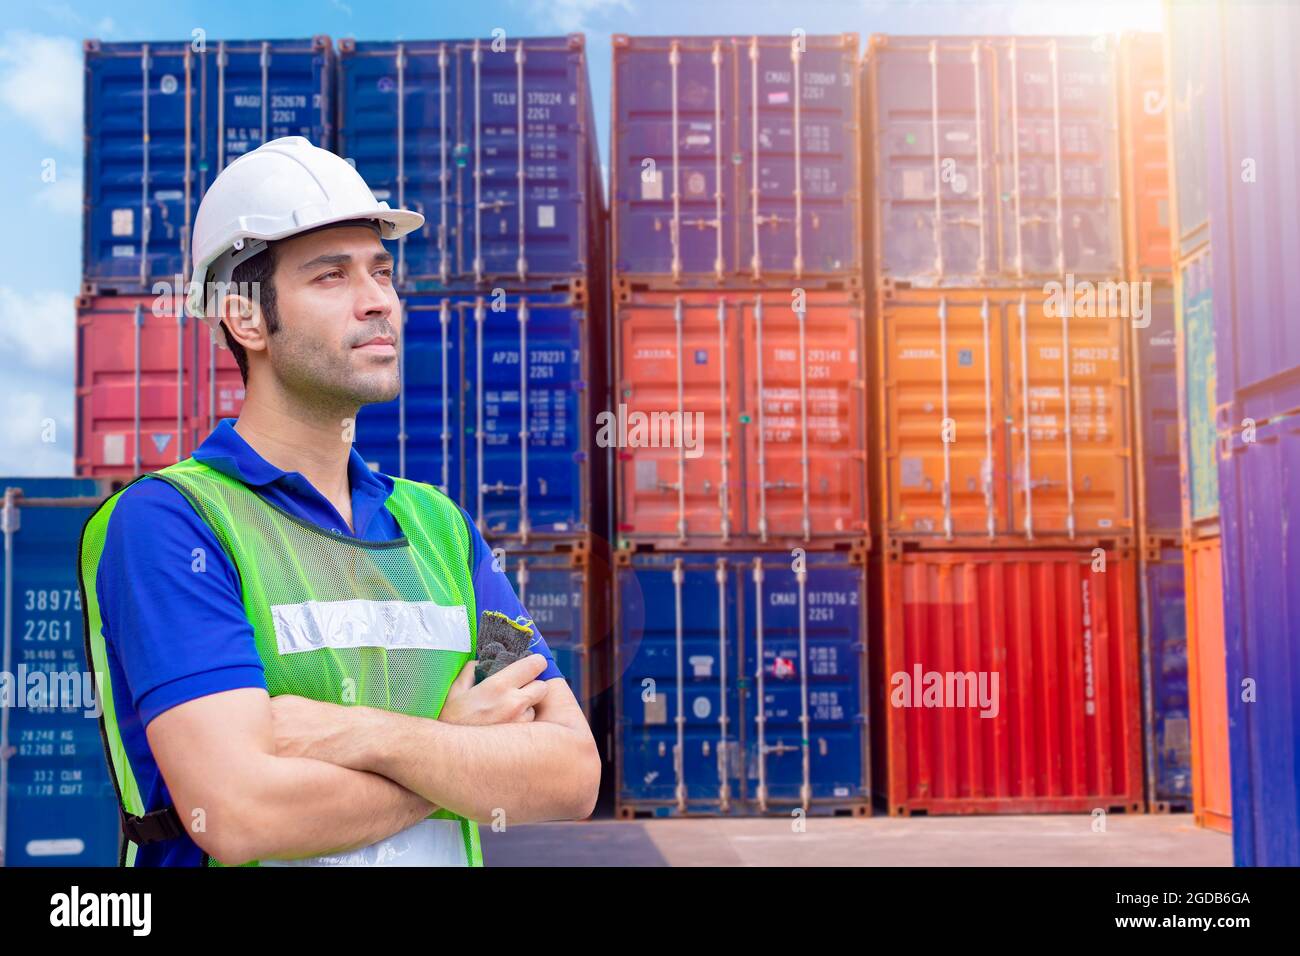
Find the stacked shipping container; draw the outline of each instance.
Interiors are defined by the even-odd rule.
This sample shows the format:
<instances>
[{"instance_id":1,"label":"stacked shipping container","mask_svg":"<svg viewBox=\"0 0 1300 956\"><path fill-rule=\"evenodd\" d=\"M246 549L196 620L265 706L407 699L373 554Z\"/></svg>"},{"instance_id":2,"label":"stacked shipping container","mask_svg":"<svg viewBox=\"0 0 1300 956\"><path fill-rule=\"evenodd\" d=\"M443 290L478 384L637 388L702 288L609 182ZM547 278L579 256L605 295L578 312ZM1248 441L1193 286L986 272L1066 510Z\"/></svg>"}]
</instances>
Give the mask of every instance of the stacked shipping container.
<instances>
[{"instance_id":1,"label":"stacked shipping container","mask_svg":"<svg viewBox=\"0 0 1300 956\"><path fill-rule=\"evenodd\" d=\"M893 814L1139 809L1143 802L1136 593L1137 508L1132 487L1130 322L1140 321L1145 305L1125 281L1119 140L1117 49L1103 38L872 37L862 67L871 180L868 285L875 308L872 367L873 531L882 542L873 562L872 688L878 708L873 741L876 792Z\"/></svg>"},{"instance_id":2,"label":"stacked shipping container","mask_svg":"<svg viewBox=\"0 0 1300 956\"><path fill-rule=\"evenodd\" d=\"M860 255L859 103L854 76L857 36L832 37L614 37L611 169L614 298L616 495L615 654L618 807L620 814L868 813L863 567L867 547L866 442Z\"/></svg>"},{"instance_id":3,"label":"stacked shipping container","mask_svg":"<svg viewBox=\"0 0 1300 956\"><path fill-rule=\"evenodd\" d=\"M1186 362L1183 386L1189 408L1205 418L1189 417L1187 515L1193 532L1211 518L1221 531L1222 598L1198 592L1195 604L1221 607L1225 656L1223 677L1209 664L1193 679L1202 693L1225 694L1231 771L1231 812L1235 857L1239 865L1300 866L1300 677L1295 650L1299 623L1295 569L1300 552L1293 519L1295 472L1300 455L1300 337L1290 316L1299 291L1295 262L1300 261L1300 239L1295 228L1300 132L1296 99L1300 81L1292 44L1300 32L1300 11L1290 5L1233 5L1216 3L1169 6L1177 235ZM1197 534L1190 560L1211 565L1197 580L1213 585L1212 538ZM1197 802L1208 822L1218 815L1220 791L1207 784Z\"/></svg>"}]
</instances>

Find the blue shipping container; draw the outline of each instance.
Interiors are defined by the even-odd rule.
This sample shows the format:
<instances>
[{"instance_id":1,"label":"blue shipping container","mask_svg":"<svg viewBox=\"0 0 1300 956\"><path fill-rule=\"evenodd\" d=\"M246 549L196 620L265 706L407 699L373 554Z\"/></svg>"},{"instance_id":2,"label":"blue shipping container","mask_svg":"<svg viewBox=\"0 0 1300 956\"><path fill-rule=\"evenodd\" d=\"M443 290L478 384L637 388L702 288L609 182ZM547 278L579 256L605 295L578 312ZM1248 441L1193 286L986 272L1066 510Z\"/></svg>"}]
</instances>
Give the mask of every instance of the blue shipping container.
<instances>
[{"instance_id":1,"label":"blue shipping container","mask_svg":"<svg viewBox=\"0 0 1300 956\"><path fill-rule=\"evenodd\" d=\"M474 517L485 535L527 544L538 536L565 538L603 529L604 484L593 469L605 456L592 456L593 384L605 374L599 346L600 332L591 330L586 305L569 294L552 292L478 294L466 292L404 295L403 393L392 402L364 407L357 418L356 447L367 461L385 473L438 485ZM526 421L527 439L519 440Z\"/></svg>"},{"instance_id":2,"label":"blue shipping container","mask_svg":"<svg viewBox=\"0 0 1300 956\"><path fill-rule=\"evenodd\" d=\"M615 274L638 278L668 278L691 285L817 277L859 284L860 234L859 94L856 79L857 34L825 37L614 37L611 185Z\"/></svg>"},{"instance_id":3,"label":"blue shipping container","mask_svg":"<svg viewBox=\"0 0 1300 956\"><path fill-rule=\"evenodd\" d=\"M0 745L0 863L10 866L114 866L118 859L118 808L101 741L97 697L87 666L77 552L82 526L107 490L91 479L3 478L0 485L5 491L3 518L5 557L3 601L4 653Z\"/></svg>"},{"instance_id":4,"label":"blue shipping container","mask_svg":"<svg viewBox=\"0 0 1300 956\"><path fill-rule=\"evenodd\" d=\"M1163 285L1154 285L1148 303L1148 326L1133 328L1134 346L1137 431L1141 449L1139 476L1142 498L1144 534L1167 539L1178 539L1181 535L1179 435L1175 310L1171 287Z\"/></svg>"},{"instance_id":5,"label":"blue shipping container","mask_svg":"<svg viewBox=\"0 0 1300 956\"><path fill-rule=\"evenodd\" d=\"M801 806L812 812L867 812L870 796L866 694L866 645L863 567L844 553L807 553L805 576L797 575L788 552L722 552L681 554L639 553L615 573L616 768L620 812L662 815L786 812Z\"/></svg>"},{"instance_id":6,"label":"blue shipping container","mask_svg":"<svg viewBox=\"0 0 1300 956\"><path fill-rule=\"evenodd\" d=\"M325 148L332 148L333 49L328 36L302 40L226 41L85 43L85 119L83 279L103 291L148 292L156 280L171 282L177 274L189 278L189 233L201 197L218 172L233 159L271 139L298 134Z\"/></svg>"},{"instance_id":7,"label":"blue shipping container","mask_svg":"<svg viewBox=\"0 0 1300 956\"><path fill-rule=\"evenodd\" d=\"M925 286L986 286L1065 276L1113 278L1123 269L1117 122L1115 48L1102 37L875 37L871 38L864 65L874 156L873 266L879 278Z\"/></svg>"},{"instance_id":8,"label":"blue shipping container","mask_svg":"<svg viewBox=\"0 0 1300 956\"><path fill-rule=\"evenodd\" d=\"M603 197L583 37L576 34L567 37L487 40L383 42L340 41L340 153L352 161L380 199L425 214L423 229L398 240L398 282L420 289L502 281L519 283L584 274L591 270L594 246L602 241Z\"/></svg>"},{"instance_id":9,"label":"blue shipping container","mask_svg":"<svg viewBox=\"0 0 1300 956\"><path fill-rule=\"evenodd\" d=\"M1175 545L1160 549L1156 560L1145 561L1141 578L1142 656L1146 678L1143 682L1147 801L1155 809L1191 809L1192 787L1184 570L1182 548Z\"/></svg>"}]
</instances>

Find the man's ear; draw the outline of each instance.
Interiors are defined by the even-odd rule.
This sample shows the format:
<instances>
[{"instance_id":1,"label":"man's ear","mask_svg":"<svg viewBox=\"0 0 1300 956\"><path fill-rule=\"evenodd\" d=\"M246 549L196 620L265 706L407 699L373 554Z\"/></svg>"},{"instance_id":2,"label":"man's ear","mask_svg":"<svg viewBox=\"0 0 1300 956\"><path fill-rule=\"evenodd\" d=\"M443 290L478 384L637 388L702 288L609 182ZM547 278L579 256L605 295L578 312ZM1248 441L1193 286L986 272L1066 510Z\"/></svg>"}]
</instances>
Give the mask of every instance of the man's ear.
<instances>
[{"instance_id":1,"label":"man's ear","mask_svg":"<svg viewBox=\"0 0 1300 956\"><path fill-rule=\"evenodd\" d=\"M219 308L219 313L224 321L228 334L247 351L259 351L266 348L266 328L260 305L255 299L235 294L226 294Z\"/></svg>"}]
</instances>

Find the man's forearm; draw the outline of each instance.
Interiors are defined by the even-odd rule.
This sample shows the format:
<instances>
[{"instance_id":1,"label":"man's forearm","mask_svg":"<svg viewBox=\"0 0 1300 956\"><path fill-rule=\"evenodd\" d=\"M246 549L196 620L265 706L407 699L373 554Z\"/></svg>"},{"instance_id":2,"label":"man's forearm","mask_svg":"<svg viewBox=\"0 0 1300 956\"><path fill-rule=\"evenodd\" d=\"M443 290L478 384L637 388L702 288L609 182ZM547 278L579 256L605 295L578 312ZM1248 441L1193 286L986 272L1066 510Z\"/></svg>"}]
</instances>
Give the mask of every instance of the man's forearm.
<instances>
[{"instance_id":1,"label":"man's forearm","mask_svg":"<svg viewBox=\"0 0 1300 956\"><path fill-rule=\"evenodd\" d=\"M435 811L438 807L385 776L343 767L316 759L265 755L251 771L241 804L224 816L238 819L231 839L219 841L229 862L240 863L255 859L293 859L342 852L369 845L411 826Z\"/></svg>"},{"instance_id":2,"label":"man's forearm","mask_svg":"<svg viewBox=\"0 0 1300 956\"><path fill-rule=\"evenodd\" d=\"M589 814L600 771L599 759L589 732L542 720L482 726L457 725L370 708L351 708L359 723L348 736L348 751L340 756L344 765L382 775L438 805L473 820L490 823L502 813L507 824L553 819L581 818Z\"/></svg>"}]
</instances>

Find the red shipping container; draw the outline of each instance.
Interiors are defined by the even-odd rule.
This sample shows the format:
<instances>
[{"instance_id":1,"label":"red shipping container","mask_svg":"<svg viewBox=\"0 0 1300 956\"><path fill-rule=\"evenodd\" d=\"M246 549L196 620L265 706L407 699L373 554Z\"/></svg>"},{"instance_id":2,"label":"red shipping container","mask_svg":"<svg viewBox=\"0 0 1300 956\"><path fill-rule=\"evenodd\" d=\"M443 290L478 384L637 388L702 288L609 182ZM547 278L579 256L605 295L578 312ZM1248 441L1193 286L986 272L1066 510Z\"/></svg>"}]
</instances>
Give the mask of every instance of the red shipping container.
<instances>
[{"instance_id":1,"label":"red shipping container","mask_svg":"<svg viewBox=\"0 0 1300 956\"><path fill-rule=\"evenodd\" d=\"M905 552L881 559L881 573L872 576L880 618L871 652L877 790L883 788L890 814L1042 813L1141 810L1143 788L1135 561L1128 551Z\"/></svg>"},{"instance_id":2,"label":"red shipping container","mask_svg":"<svg viewBox=\"0 0 1300 956\"><path fill-rule=\"evenodd\" d=\"M128 477L165 467L189 455L219 417L238 416L244 389L232 354L211 347L208 328L190 317L178 324L176 302L171 296L108 296L85 296L78 300L77 331L77 422L76 475L88 477Z\"/></svg>"},{"instance_id":3,"label":"red shipping container","mask_svg":"<svg viewBox=\"0 0 1300 956\"><path fill-rule=\"evenodd\" d=\"M866 535L864 375L862 357L863 310L857 293L794 290L781 293L657 292L623 294L616 306L618 433L609 437L617 445L618 536L624 544L662 545L682 549L859 541Z\"/></svg>"}]
</instances>

